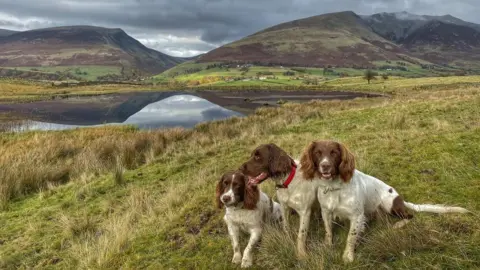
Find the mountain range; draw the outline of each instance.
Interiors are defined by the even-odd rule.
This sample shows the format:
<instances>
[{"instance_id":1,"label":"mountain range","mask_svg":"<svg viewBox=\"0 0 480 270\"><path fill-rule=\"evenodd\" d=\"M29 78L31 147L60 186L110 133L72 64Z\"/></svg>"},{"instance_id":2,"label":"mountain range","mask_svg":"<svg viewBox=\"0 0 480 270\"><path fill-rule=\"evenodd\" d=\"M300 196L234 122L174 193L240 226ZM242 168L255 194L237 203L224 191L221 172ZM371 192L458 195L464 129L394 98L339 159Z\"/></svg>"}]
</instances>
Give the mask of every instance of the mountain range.
<instances>
[{"instance_id":1,"label":"mountain range","mask_svg":"<svg viewBox=\"0 0 480 270\"><path fill-rule=\"evenodd\" d=\"M348 67L372 67L379 61L396 61L401 60L421 64L433 64L465 68L479 68L480 52L480 25L464 21L450 15L440 16L416 15L405 12L393 13L382 13L371 15L358 15L350 11L325 14L283 23L266 29L211 51L198 59L199 62L231 61L248 62L255 62L261 64L277 64L321 67L328 65Z\"/></svg>"},{"instance_id":2,"label":"mountain range","mask_svg":"<svg viewBox=\"0 0 480 270\"><path fill-rule=\"evenodd\" d=\"M251 63L261 65L307 66L318 67L330 66L368 68L394 61L403 61L426 66L444 66L469 70L480 69L480 25L462 20L449 15L440 16L416 15L405 12L358 15L350 11L319 15L283 23L265 29L241 39L225 45L194 58L182 58L170 56L146 47L117 27L113 29L89 26L72 26L41 29L19 32L0 29L0 67L78 66L89 65L127 67L144 71L150 74L159 73L186 61L191 60L202 63L221 62Z\"/></svg>"}]
</instances>

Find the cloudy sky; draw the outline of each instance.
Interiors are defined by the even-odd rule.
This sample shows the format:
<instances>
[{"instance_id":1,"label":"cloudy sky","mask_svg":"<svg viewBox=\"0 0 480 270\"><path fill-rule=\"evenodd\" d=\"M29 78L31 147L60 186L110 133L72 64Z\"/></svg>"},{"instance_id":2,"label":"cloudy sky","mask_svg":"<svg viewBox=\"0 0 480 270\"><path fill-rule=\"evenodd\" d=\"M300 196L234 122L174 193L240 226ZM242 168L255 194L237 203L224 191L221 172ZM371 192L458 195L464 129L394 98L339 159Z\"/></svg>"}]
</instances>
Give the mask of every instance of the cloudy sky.
<instances>
[{"instance_id":1,"label":"cloudy sky","mask_svg":"<svg viewBox=\"0 0 480 270\"><path fill-rule=\"evenodd\" d=\"M477 0L304 0L56 0L0 0L0 28L15 30L23 30L55 26L84 24L116 28L121 28L147 46L171 55L180 56L191 56L205 52L226 43L279 23L305 17L331 12L350 10L363 15L381 12L391 12L406 11L417 14L440 15L450 14L464 20L480 23L480 6Z\"/></svg>"}]
</instances>

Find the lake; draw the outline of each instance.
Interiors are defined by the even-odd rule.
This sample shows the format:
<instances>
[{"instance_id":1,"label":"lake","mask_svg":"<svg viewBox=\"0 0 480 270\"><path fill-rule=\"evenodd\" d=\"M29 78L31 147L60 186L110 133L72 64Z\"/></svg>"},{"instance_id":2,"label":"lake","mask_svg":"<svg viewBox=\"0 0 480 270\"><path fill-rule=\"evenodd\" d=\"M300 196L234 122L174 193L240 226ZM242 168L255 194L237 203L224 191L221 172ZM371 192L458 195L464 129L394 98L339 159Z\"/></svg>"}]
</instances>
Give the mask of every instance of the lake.
<instances>
[{"instance_id":1,"label":"lake","mask_svg":"<svg viewBox=\"0 0 480 270\"><path fill-rule=\"evenodd\" d=\"M29 120L22 121L22 123L12 129L16 131L43 130L63 130L84 127L88 127L108 125L132 125L140 129L152 129L174 127L179 127L190 128L201 122L219 120L235 116L243 116L244 114L224 108L206 100L192 95L175 95L147 105L139 111L128 117L125 121L121 122L101 123L97 124L85 125L46 122Z\"/></svg>"},{"instance_id":2,"label":"lake","mask_svg":"<svg viewBox=\"0 0 480 270\"><path fill-rule=\"evenodd\" d=\"M19 132L33 130L59 130L108 125L132 125L142 129L151 129L175 127L190 128L201 122L218 120L237 116L241 117L253 112L258 108L267 106L274 107L286 101L293 102L306 102L313 99L328 100L345 100L357 98L378 97L382 95L356 92L336 91L248 91L205 91L192 92L182 91L155 91L135 92L86 96L60 96L46 100L24 103L0 104L0 113L11 113L25 120L9 125L7 122L3 129L7 126L7 130Z\"/></svg>"}]
</instances>

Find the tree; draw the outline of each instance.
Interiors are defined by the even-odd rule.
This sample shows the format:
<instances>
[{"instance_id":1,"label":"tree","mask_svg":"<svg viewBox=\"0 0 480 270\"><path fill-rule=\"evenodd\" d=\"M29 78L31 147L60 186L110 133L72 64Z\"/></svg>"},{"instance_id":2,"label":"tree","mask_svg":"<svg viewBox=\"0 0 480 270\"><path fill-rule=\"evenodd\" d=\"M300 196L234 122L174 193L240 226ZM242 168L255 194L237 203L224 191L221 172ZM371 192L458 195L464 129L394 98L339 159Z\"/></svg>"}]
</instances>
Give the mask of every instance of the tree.
<instances>
[{"instance_id":1,"label":"tree","mask_svg":"<svg viewBox=\"0 0 480 270\"><path fill-rule=\"evenodd\" d=\"M369 69L365 71L364 78L365 79L369 82L367 83L370 84L370 81L376 79L377 73Z\"/></svg>"}]
</instances>

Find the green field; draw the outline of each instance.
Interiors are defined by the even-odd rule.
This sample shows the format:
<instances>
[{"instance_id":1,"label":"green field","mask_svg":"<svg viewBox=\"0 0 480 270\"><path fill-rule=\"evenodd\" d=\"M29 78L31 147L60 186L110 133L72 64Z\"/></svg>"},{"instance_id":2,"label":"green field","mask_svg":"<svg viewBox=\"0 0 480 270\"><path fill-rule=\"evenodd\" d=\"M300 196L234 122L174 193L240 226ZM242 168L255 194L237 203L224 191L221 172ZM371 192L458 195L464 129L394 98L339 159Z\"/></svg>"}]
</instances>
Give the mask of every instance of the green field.
<instances>
[{"instance_id":1,"label":"green field","mask_svg":"<svg viewBox=\"0 0 480 270\"><path fill-rule=\"evenodd\" d=\"M7 103L26 102L44 100L51 100L57 98L63 98L71 96L88 95L97 95L119 93L138 91L150 91L153 87L150 85L139 85L117 84L103 84L80 86L54 85L50 82L41 82L25 80L4 78L0 78L0 103ZM155 90L163 90L162 89L155 87Z\"/></svg>"},{"instance_id":2,"label":"green field","mask_svg":"<svg viewBox=\"0 0 480 270\"><path fill-rule=\"evenodd\" d=\"M33 72L48 73L60 73L69 74L84 80L92 81L97 79L99 76L112 75L120 75L121 68L117 66L85 66L58 66L26 67L10 67L10 69L14 69Z\"/></svg>"},{"instance_id":3,"label":"green field","mask_svg":"<svg viewBox=\"0 0 480 270\"><path fill-rule=\"evenodd\" d=\"M205 86L250 86L254 88L260 86L269 86L320 85L327 81L339 78L350 77L362 77L365 73L366 69L360 69L336 67L322 68L301 67L261 66L252 66L247 69L242 68L242 65L233 64L209 63L196 63L191 61L179 65L153 77L153 81L157 83L183 83L186 87ZM378 61L374 63L378 67L372 70L377 74L376 79L382 81L382 74L391 77L403 77L410 78L447 76L451 76L462 71L453 68L437 67L434 69L424 69L419 65L401 61L394 62L390 61ZM215 64L218 66L211 68L207 67Z\"/></svg>"},{"instance_id":4,"label":"green field","mask_svg":"<svg viewBox=\"0 0 480 270\"><path fill-rule=\"evenodd\" d=\"M333 87L391 94L391 97L345 101L314 101L301 105L288 103L279 108L265 108L248 117L202 124L191 130L175 129L146 132L133 129L111 127L53 132L34 132L19 134L2 134L0 141L0 264L1 269L33 268L86 269L237 269L230 262L233 253L222 218L223 212L214 208L214 187L223 172L235 168L249 157L250 151L260 144L274 142L297 158L309 142L318 139L334 139L345 143L356 156L358 169L382 179L394 187L409 201L421 203L442 203L466 207L475 213L464 215L453 214L447 215L419 214L403 228L398 230L391 228L394 219L380 219L370 224L357 250L357 260L349 266L342 263L341 254L345 244L347 228L340 223L335 229L334 248L326 248L321 243L324 233L317 213L308 236L308 257L302 261L295 258L295 230L299 220L293 218L291 235L286 235L277 228L268 228L259 247L254 253L254 269L480 269L479 163L480 141L480 101L479 76L414 79L396 78L369 84L359 78L339 78L325 82ZM261 188L271 196L275 194L272 183L266 182Z\"/></svg>"}]
</instances>

